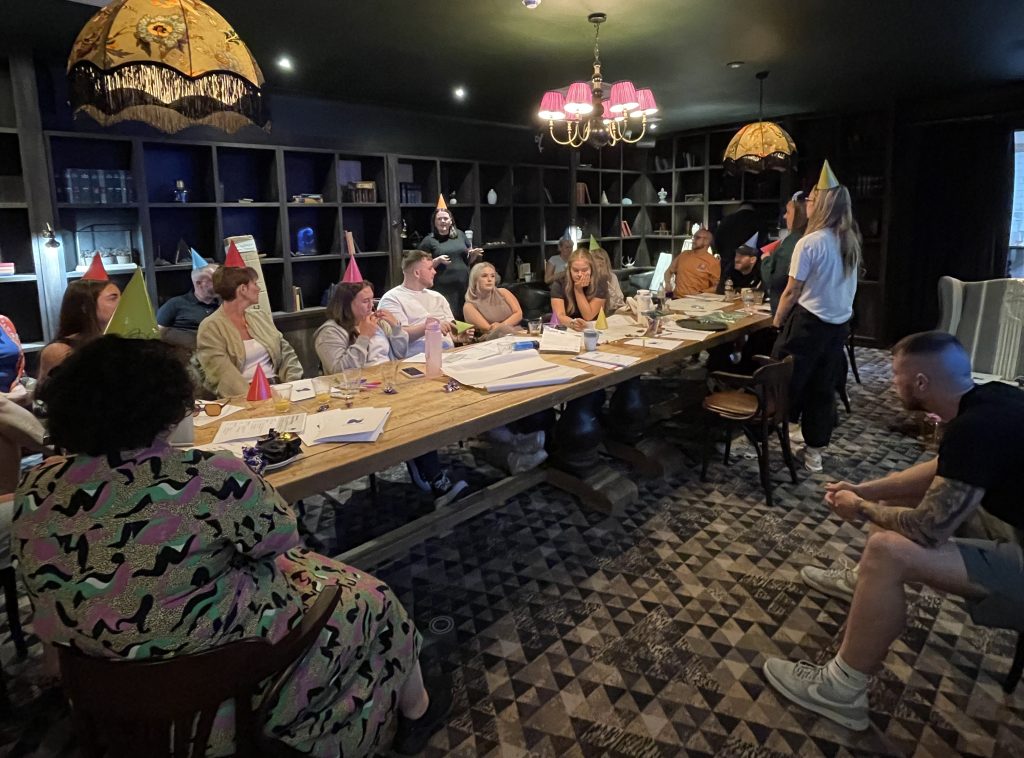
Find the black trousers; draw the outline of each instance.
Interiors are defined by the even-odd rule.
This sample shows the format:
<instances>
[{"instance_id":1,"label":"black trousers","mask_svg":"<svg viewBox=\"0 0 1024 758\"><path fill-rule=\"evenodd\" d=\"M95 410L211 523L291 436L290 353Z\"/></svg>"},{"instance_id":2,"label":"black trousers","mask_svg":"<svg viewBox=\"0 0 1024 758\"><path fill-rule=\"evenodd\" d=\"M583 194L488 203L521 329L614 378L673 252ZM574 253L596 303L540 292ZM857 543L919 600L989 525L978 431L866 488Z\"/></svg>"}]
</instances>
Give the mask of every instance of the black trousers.
<instances>
[{"instance_id":1,"label":"black trousers","mask_svg":"<svg viewBox=\"0 0 1024 758\"><path fill-rule=\"evenodd\" d=\"M810 447L823 447L829 444L837 419L835 396L837 382L845 366L844 345L848 335L849 323L831 324L823 321L797 304L784 325L773 350L773 357L780 359L792 354L794 361L794 369L790 387L791 421L800 421L805 442Z\"/></svg>"}]
</instances>

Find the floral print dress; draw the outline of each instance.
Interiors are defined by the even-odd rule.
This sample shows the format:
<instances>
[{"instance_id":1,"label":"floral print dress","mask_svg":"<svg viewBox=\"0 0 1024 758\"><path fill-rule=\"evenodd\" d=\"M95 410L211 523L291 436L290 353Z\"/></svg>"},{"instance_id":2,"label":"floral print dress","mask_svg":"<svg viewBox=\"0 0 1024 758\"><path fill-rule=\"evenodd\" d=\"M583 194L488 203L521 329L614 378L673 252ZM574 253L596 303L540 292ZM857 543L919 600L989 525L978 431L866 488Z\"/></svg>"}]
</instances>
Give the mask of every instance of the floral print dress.
<instances>
[{"instance_id":1,"label":"floral print dress","mask_svg":"<svg viewBox=\"0 0 1024 758\"><path fill-rule=\"evenodd\" d=\"M294 514L273 487L229 454L173 449L160 441L150 448L110 457L73 456L51 459L26 474L16 494L12 546L35 609L33 629L44 642L73 646L89 655L141 659L188 654L247 638L262 637L275 642L295 626L326 584L342 585L342 599L329 622L290 679L265 727L267 734L313 756L368 755L377 747L397 706L398 691L416 664L421 639L400 603L387 586L371 576L300 547ZM232 705L225 703L218 714L209 754L232 753Z\"/></svg>"}]
</instances>

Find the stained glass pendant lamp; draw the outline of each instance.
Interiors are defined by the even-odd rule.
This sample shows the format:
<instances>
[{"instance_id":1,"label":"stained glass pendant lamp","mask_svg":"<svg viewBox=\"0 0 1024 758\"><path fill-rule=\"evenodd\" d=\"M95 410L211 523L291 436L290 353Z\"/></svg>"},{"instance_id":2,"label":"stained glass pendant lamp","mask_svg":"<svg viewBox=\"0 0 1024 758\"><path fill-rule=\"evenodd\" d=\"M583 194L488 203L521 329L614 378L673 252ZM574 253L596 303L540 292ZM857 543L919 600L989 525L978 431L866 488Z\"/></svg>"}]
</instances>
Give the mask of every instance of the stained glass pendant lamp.
<instances>
[{"instance_id":1,"label":"stained glass pendant lamp","mask_svg":"<svg viewBox=\"0 0 1024 758\"><path fill-rule=\"evenodd\" d=\"M142 121L171 134L194 125L214 126L232 134L248 124L268 128L262 93L263 75L249 49L222 16L201 0L113 0L86 23L76 40L69 58L67 73L72 111L86 114L105 126L128 120Z\"/></svg>"},{"instance_id":2,"label":"stained glass pendant lamp","mask_svg":"<svg viewBox=\"0 0 1024 758\"><path fill-rule=\"evenodd\" d=\"M755 74L760 83L759 110L758 121L742 127L733 137L726 149L723 158L723 167L731 173L738 174L743 172L758 173L770 170L787 171L791 168L793 155L796 151L796 146L789 134L776 123L763 120L763 106L764 82L770 72L762 71Z\"/></svg>"}]
</instances>

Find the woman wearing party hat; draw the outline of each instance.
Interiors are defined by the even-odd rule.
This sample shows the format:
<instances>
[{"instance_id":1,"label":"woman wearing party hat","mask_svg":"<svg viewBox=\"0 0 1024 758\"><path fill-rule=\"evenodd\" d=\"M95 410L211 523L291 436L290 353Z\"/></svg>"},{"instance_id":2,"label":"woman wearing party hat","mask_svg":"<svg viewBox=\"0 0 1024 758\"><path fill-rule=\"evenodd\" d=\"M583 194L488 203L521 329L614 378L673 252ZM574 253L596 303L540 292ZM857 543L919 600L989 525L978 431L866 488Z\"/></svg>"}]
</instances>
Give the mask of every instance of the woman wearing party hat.
<instances>
[{"instance_id":1,"label":"woman wearing party hat","mask_svg":"<svg viewBox=\"0 0 1024 758\"><path fill-rule=\"evenodd\" d=\"M822 471L822 454L829 443L836 420L835 387L838 373L845 369L843 347L848 336L861 259L861 236L852 215L850 195L846 187L839 183L826 160L819 179L806 200L808 220L807 230L794 249L788 280L777 309L773 324L782 330L773 352L778 359L791 354L794 358L794 372L790 387L792 421L799 420L805 446L804 465L810 471Z\"/></svg>"},{"instance_id":2,"label":"woman wearing party hat","mask_svg":"<svg viewBox=\"0 0 1024 758\"><path fill-rule=\"evenodd\" d=\"M439 195L436 209L432 218L431 230L419 245L419 249L430 253L433 257L437 274L432 288L441 294L448 302L456 319L463 319L463 309L465 294L468 288L470 267L483 255L482 249L472 248L465 233L455 227L454 218L448 208L443 196Z\"/></svg>"}]
</instances>

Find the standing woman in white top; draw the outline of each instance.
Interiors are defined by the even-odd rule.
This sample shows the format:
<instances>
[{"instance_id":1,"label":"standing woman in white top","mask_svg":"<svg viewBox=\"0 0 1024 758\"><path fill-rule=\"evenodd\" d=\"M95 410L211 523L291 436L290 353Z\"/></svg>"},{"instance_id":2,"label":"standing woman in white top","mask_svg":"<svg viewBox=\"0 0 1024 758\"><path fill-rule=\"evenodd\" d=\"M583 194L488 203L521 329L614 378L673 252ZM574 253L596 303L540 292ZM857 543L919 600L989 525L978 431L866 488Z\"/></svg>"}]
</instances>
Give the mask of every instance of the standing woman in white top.
<instances>
[{"instance_id":1,"label":"standing woman in white top","mask_svg":"<svg viewBox=\"0 0 1024 758\"><path fill-rule=\"evenodd\" d=\"M830 440L836 422L835 389L838 373L846 369L843 348L848 336L861 258L861 236L852 215L850 195L847 188L839 184L826 161L817 185L808 196L806 203L808 222L806 233L798 242L793 253L788 282L775 315L774 324L781 332L774 349L775 357L782 358L791 354L794 358L794 371L790 387L791 421L799 420L805 444L804 465L811 471L822 471L821 455Z\"/></svg>"},{"instance_id":2,"label":"standing woman in white top","mask_svg":"<svg viewBox=\"0 0 1024 758\"><path fill-rule=\"evenodd\" d=\"M326 308L327 321L314 334L315 348L325 374L336 374L345 369L375 365L388 361L405 359L408 347L408 336L391 313L373 309L373 286L368 280L356 283L338 283Z\"/></svg>"}]
</instances>

